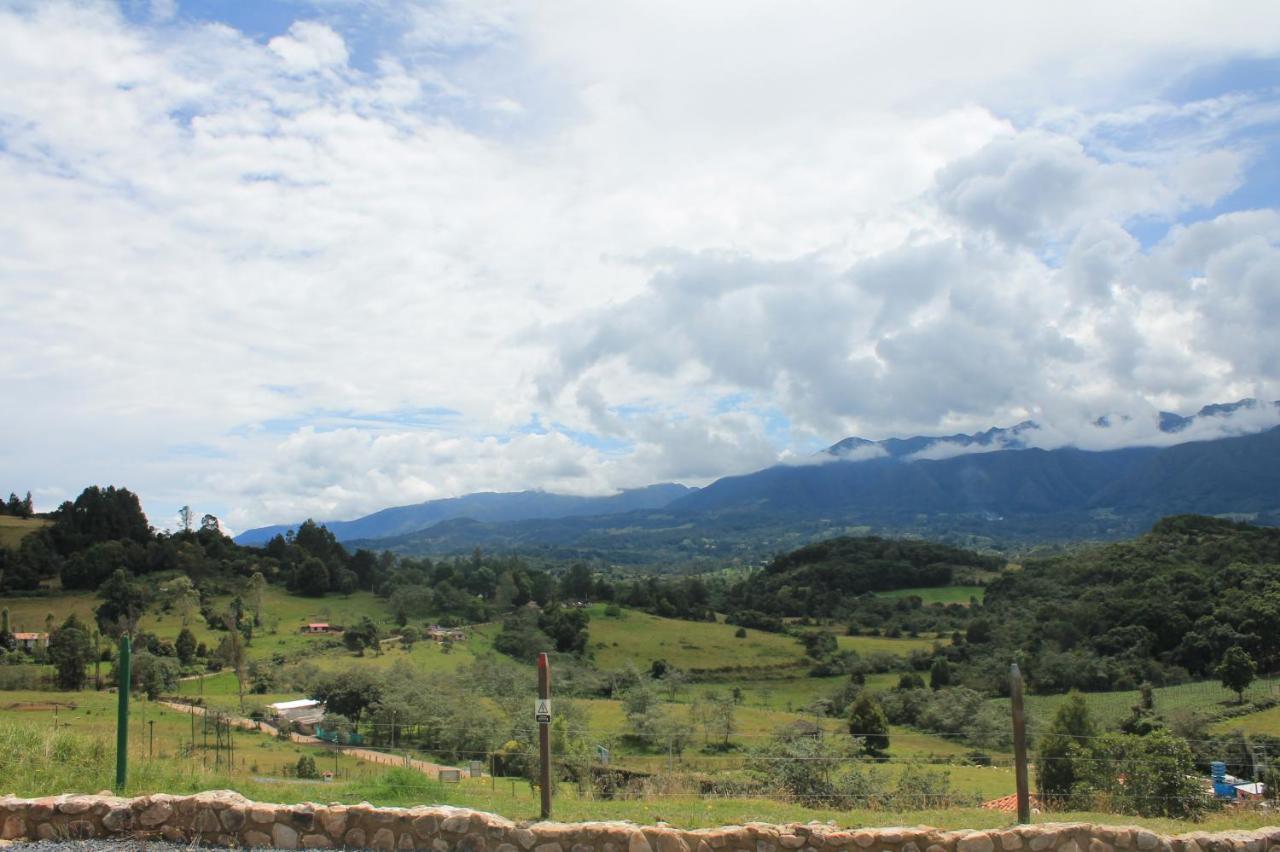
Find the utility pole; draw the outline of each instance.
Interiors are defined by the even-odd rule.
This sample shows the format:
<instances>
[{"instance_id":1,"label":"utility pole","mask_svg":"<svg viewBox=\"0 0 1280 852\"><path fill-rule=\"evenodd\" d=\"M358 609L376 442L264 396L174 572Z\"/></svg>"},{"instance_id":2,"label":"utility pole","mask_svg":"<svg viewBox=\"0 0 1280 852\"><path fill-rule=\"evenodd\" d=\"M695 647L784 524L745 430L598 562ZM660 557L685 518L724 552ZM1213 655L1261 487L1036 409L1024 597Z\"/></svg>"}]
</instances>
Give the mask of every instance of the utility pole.
<instances>
[{"instance_id":1,"label":"utility pole","mask_svg":"<svg viewBox=\"0 0 1280 852\"><path fill-rule=\"evenodd\" d=\"M117 744L116 779L116 790L123 793L127 782L128 748L129 699L131 681L131 641L129 635L126 633L121 636L117 669L118 693Z\"/></svg>"},{"instance_id":2,"label":"utility pole","mask_svg":"<svg viewBox=\"0 0 1280 852\"><path fill-rule=\"evenodd\" d=\"M549 728L551 717L550 675L548 655L544 652L538 656L538 699L535 709L535 719L539 727L541 814L543 820L551 819L552 810L551 763Z\"/></svg>"},{"instance_id":3,"label":"utility pole","mask_svg":"<svg viewBox=\"0 0 1280 852\"><path fill-rule=\"evenodd\" d=\"M1017 662L1011 665L1011 699L1015 760L1015 767L1017 794L1018 822L1024 824L1030 823L1030 804L1024 706L1023 697L1023 680Z\"/></svg>"}]
</instances>

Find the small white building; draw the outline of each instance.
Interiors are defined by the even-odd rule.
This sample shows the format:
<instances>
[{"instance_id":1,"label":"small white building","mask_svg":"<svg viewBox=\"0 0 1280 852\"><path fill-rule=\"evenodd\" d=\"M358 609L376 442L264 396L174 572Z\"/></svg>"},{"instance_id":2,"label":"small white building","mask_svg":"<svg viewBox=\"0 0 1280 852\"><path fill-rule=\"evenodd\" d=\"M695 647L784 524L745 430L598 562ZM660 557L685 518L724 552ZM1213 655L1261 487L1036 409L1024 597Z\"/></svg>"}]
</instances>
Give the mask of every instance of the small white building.
<instances>
[{"instance_id":1,"label":"small white building","mask_svg":"<svg viewBox=\"0 0 1280 852\"><path fill-rule=\"evenodd\" d=\"M313 732L324 716L325 706L322 702L312 699L301 699L291 701L277 702L268 706L269 714L273 720L283 720L291 722L302 732L309 734Z\"/></svg>"}]
</instances>

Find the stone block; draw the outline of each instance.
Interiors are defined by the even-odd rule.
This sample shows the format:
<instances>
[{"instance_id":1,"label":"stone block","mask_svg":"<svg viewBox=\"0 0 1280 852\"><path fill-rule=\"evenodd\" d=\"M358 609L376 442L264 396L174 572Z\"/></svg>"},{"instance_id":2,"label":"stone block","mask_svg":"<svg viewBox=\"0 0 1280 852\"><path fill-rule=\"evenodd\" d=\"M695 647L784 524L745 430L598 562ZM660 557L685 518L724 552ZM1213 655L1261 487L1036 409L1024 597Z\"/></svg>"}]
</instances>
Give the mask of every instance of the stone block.
<instances>
[{"instance_id":1,"label":"stone block","mask_svg":"<svg viewBox=\"0 0 1280 852\"><path fill-rule=\"evenodd\" d=\"M67 826L67 832L69 837L76 839L87 839L96 837L98 833L96 824L89 820L82 819L71 821Z\"/></svg>"},{"instance_id":2,"label":"stone block","mask_svg":"<svg viewBox=\"0 0 1280 852\"><path fill-rule=\"evenodd\" d=\"M798 849L805 844L805 838L794 834L781 834L778 841L781 846L788 849Z\"/></svg>"},{"instance_id":3,"label":"stone block","mask_svg":"<svg viewBox=\"0 0 1280 852\"><path fill-rule=\"evenodd\" d=\"M276 822L271 829L271 836L273 845L277 848L284 849L297 849L299 836L297 831L293 828L281 822Z\"/></svg>"},{"instance_id":4,"label":"stone block","mask_svg":"<svg viewBox=\"0 0 1280 852\"><path fill-rule=\"evenodd\" d=\"M1000 848L1006 852L1014 852L1021 849L1024 845L1023 838L1015 832L1009 831L999 834Z\"/></svg>"},{"instance_id":5,"label":"stone block","mask_svg":"<svg viewBox=\"0 0 1280 852\"><path fill-rule=\"evenodd\" d=\"M276 819L276 809L273 805L259 804L251 807L249 811L249 816L252 821L256 823L270 825L275 823Z\"/></svg>"},{"instance_id":6,"label":"stone block","mask_svg":"<svg viewBox=\"0 0 1280 852\"><path fill-rule=\"evenodd\" d=\"M628 843L628 852L653 852L652 848L649 841L643 832L636 830L630 835Z\"/></svg>"},{"instance_id":7,"label":"stone block","mask_svg":"<svg viewBox=\"0 0 1280 852\"><path fill-rule=\"evenodd\" d=\"M88 798L80 797L76 797L67 799L59 803L57 808L60 813L71 815L77 815L85 813L91 809L93 805L93 800Z\"/></svg>"},{"instance_id":8,"label":"stone block","mask_svg":"<svg viewBox=\"0 0 1280 852\"><path fill-rule=\"evenodd\" d=\"M441 823L442 830L447 832L460 834L468 831L470 822L469 816L463 815L455 815L447 818Z\"/></svg>"},{"instance_id":9,"label":"stone block","mask_svg":"<svg viewBox=\"0 0 1280 852\"><path fill-rule=\"evenodd\" d=\"M172 818L174 814L174 808L166 801L155 801L139 814L138 822L142 825L148 827L158 826Z\"/></svg>"},{"instance_id":10,"label":"stone block","mask_svg":"<svg viewBox=\"0 0 1280 852\"><path fill-rule=\"evenodd\" d=\"M224 829L228 832L233 834L239 832L246 823L248 818L245 810L241 807L231 807L223 810L219 814L219 820Z\"/></svg>"},{"instance_id":11,"label":"stone block","mask_svg":"<svg viewBox=\"0 0 1280 852\"><path fill-rule=\"evenodd\" d=\"M411 824L412 830L419 838L428 838L433 836L439 831L439 819L434 815L427 814L413 818Z\"/></svg>"},{"instance_id":12,"label":"stone block","mask_svg":"<svg viewBox=\"0 0 1280 852\"><path fill-rule=\"evenodd\" d=\"M396 847L396 838L394 832L388 828L379 828L373 835L370 841L370 847L374 849L385 850L394 850Z\"/></svg>"},{"instance_id":13,"label":"stone block","mask_svg":"<svg viewBox=\"0 0 1280 852\"><path fill-rule=\"evenodd\" d=\"M272 842L271 837L263 832L255 830L251 830L244 833L242 837L243 844L247 847L252 849L259 848L269 848Z\"/></svg>"},{"instance_id":14,"label":"stone block","mask_svg":"<svg viewBox=\"0 0 1280 852\"><path fill-rule=\"evenodd\" d=\"M11 840L23 838L27 836L27 829L25 821L20 817L16 815L10 815L4 821L2 827L0 827L0 839Z\"/></svg>"},{"instance_id":15,"label":"stone block","mask_svg":"<svg viewBox=\"0 0 1280 852\"><path fill-rule=\"evenodd\" d=\"M196 816L193 825L193 829L199 834L203 836L211 836L221 832L221 824L215 811L208 809L200 810Z\"/></svg>"},{"instance_id":16,"label":"stone block","mask_svg":"<svg viewBox=\"0 0 1280 852\"><path fill-rule=\"evenodd\" d=\"M364 848L366 844L366 836L364 831L359 828L352 828L347 831L343 838L343 843L345 847L352 848Z\"/></svg>"},{"instance_id":17,"label":"stone block","mask_svg":"<svg viewBox=\"0 0 1280 852\"><path fill-rule=\"evenodd\" d=\"M993 852L994 846L991 836L984 832L975 832L959 839L956 846L957 852Z\"/></svg>"},{"instance_id":18,"label":"stone block","mask_svg":"<svg viewBox=\"0 0 1280 852\"><path fill-rule=\"evenodd\" d=\"M874 844L876 839L875 835L869 831L858 831L853 833L852 838L855 844L859 847L864 848L868 848Z\"/></svg>"},{"instance_id":19,"label":"stone block","mask_svg":"<svg viewBox=\"0 0 1280 852\"><path fill-rule=\"evenodd\" d=\"M545 843L537 845L534 849L534 852L563 852L561 845L558 843Z\"/></svg>"},{"instance_id":20,"label":"stone block","mask_svg":"<svg viewBox=\"0 0 1280 852\"><path fill-rule=\"evenodd\" d=\"M128 829L133 823L133 813L128 807L116 807L108 810L102 817L102 824L109 832L118 832Z\"/></svg>"}]
</instances>

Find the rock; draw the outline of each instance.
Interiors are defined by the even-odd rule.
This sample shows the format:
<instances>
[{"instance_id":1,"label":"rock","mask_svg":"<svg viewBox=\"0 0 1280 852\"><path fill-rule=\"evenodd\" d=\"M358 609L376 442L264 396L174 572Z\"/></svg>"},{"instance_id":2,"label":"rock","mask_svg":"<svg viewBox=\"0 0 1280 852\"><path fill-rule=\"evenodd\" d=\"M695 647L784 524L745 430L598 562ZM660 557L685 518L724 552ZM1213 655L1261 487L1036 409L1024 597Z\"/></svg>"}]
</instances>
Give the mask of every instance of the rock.
<instances>
[{"instance_id":1,"label":"rock","mask_svg":"<svg viewBox=\"0 0 1280 852\"><path fill-rule=\"evenodd\" d=\"M473 833L465 836L458 841L455 848L458 852L485 852L486 846L486 840L483 834L477 834Z\"/></svg>"},{"instance_id":2,"label":"rock","mask_svg":"<svg viewBox=\"0 0 1280 852\"><path fill-rule=\"evenodd\" d=\"M416 848L411 832L404 832L400 837L398 844L398 848L402 850L411 850Z\"/></svg>"},{"instance_id":3,"label":"rock","mask_svg":"<svg viewBox=\"0 0 1280 852\"><path fill-rule=\"evenodd\" d=\"M1030 837L1028 845L1033 852L1042 852L1055 844L1057 837L1056 832L1042 832L1034 834Z\"/></svg>"},{"instance_id":4,"label":"rock","mask_svg":"<svg viewBox=\"0 0 1280 852\"><path fill-rule=\"evenodd\" d=\"M226 831L230 833L236 833L244 826L248 819L247 814L243 808L237 807L232 807L222 811L219 815L219 820Z\"/></svg>"},{"instance_id":5,"label":"rock","mask_svg":"<svg viewBox=\"0 0 1280 852\"><path fill-rule=\"evenodd\" d=\"M366 844L366 836L364 831L359 828L352 828L345 833L343 840L344 846L350 848L363 848Z\"/></svg>"},{"instance_id":6,"label":"rock","mask_svg":"<svg viewBox=\"0 0 1280 852\"><path fill-rule=\"evenodd\" d=\"M174 815L174 809L168 802L162 801L155 801L140 814L139 821L143 826L152 827L157 826L169 820Z\"/></svg>"},{"instance_id":7,"label":"rock","mask_svg":"<svg viewBox=\"0 0 1280 852\"><path fill-rule=\"evenodd\" d=\"M1114 852L1112 845L1094 837L1089 843L1089 852Z\"/></svg>"},{"instance_id":8,"label":"rock","mask_svg":"<svg viewBox=\"0 0 1280 852\"><path fill-rule=\"evenodd\" d=\"M437 817L433 815L423 815L413 819L411 824L413 832L419 837L426 838L433 836L437 833L439 826L439 821Z\"/></svg>"},{"instance_id":9,"label":"rock","mask_svg":"<svg viewBox=\"0 0 1280 852\"><path fill-rule=\"evenodd\" d=\"M1159 844L1159 838L1154 833L1147 831L1136 831L1134 837L1137 848L1144 851L1155 849Z\"/></svg>"},{"instance_id":10,"label":"rock","mask_svg":"<svg viewBox=\"0 0 1280 852\"><path fill-rule=\"evenodd\" d=\"M1075 840L1068 840L1067 842L1058 847L1058 852L1080 852L1079 846Z\"/></svg>"},{"instance_id":11,"label":"rock","mask_svg":"<svg viewBox=\"0 0 1280 852\"><path fill-rule=\"evenodd\" d=\"M994 845L991 836L983 832L975 832L959 839L957 843L957 852L993 852Z\"/></svg>"},{"instance_id":12,"label":"rock","mask_svg":"<svg viewBox=\"0 0 1280 852\"><path fill-rule=\"evenodd\" d=\"M456 815L447 818L442 822L441 827L444 831L454 833L464 833L468 830L470 820L468 816L460 815Z\"/></svg>"},{"instance_id":13,"label":"rock","mask_svg":"<svg viewBox=\"0 0 1280 852\"><path fill-rule=\"evenodd\" d=\"M57 806L60 813L71 815L77 815L82 814L90 810L93 804L92 800L86 798L78 797L63 801Z\"/></svg>"},{"instance_id":14,"label":"rock","mask_svg":"<svg viewBox=\"0 0 1280 852\"><path fill-rule=\"evenodd\" d=\"M999 836L1001 848L1007 852L1014 852L1014 850L1020 850L1023 846L1023 840L1021 836L1014 832L1008 831L1003 833Z\"/></svg>"},{"instance_id":15,"label":"rock","mask_svg":"<svg viewBox=\"0 0 1280 852\"><path fill-rule=\"evenodd\" d=\"M672 832L663 832L657 836L657 842L658 852L689 852L687 844L682 837Z\"/></svg>"},{"instance_id":16,"label":"rock","mask_svg":"<svg viewBox=\"0 0 1280 852\"><path fill-rule=\"evenodd\" d=\"M782 847L790 849L797 849L804 845L805 838L792 834L783 834L779 836L779 842Z\"/></svg>"},{"instance_id":17,"label":"rock","mask_svg":"<svg viewBox=\"0 0 1280 852\"><path fill-rule=\"evenodd\" d=\"M193 824L193 828L199 835L214 835L221 832L221 825L217 815L214 811L206 809L201 811L197 814Z\"/></svg>"},{"instance_id":18,"label":"rock","mask_svg":"<svg viewBox=\"0 0 1280 852\"><path fill-rule=\"evenodd\" d=\"M392 850L396 848L396 838L394 832L387 828L380 828L374 834L370 842L370 847L374 849L388 850Z\"/></svg>"},{"instance_id":19,"label":"rock","mask_svg":"<svg viewBox=\"0 0 1280 852\"><path fill-rule=\"evenodd\" d=\"M629 836L628 847L628 852L653 852L649 842L642 831L635 831Z\"/></svg>"},{"instance_id":20,"label":"rock","mask_svg":"<svg viewBox=\"0 0 1280 852\"><path fill-rule=\"evenodd\" d=\"M534 852L562 852L562 848L559 843L546 843L537 845L534 849Z\"/></svg>"},{"instance_id":21,"label":"rock","mask_svg":"<svg viewBox=\"0 0 1280 852\"><path fill-rule=\"evenodd\" d=\"M27 828L24 820L15 814L6 818L0 831L0 839L13 840L26 837Z\"/></svg>"},{"instance_id":22,"label":"rock","mask_svg":"<svg viewBox=\"0 0 1280 852\"><path fill-rule=\"evenodd\" d=\"M432 843L432 847L433 852L450 852L450 848L448 843L440 838L435 838Z\"/></svg>"},{"instance_id":23,"label":"rock","mask_svg":"<svg viewBox=\"0 0 1280 852\"><path fill-rule=\"evenodd\" d=\"M129 809L125 807L111 808L102 817L102 824L108 831L115 832L121 831L128 828L132 825L133 817L133 812Z\"/></svg>"},{"instance_id":24,"label":"rock","mask_svg":"<svg viewBox=\"0 0 1280 852\"><path fill-rule=\"evenodd\" d=\"M755 848L757 852L776 852L778 845L775 841L763 837L757 839Z\"/></svg>"},{"instance_id":25,"label":"rock","mask_svg":"<svg viewBox=\"0 0 1280 852\"><path fill-rule=\"evenodd\" d=\"M253 822L263 824L274 824L276 820L276 810L274 806L261 804L250 807L249 816Z\"/></svg>"},{"instance_id":26,"label":"rock","mask_svg":"<svg viewBox=\"0 0 1280 852\"><path fill-rule=\"evenodd\" d=\"M301 844L303 848L320 848L325 849L332 848L332 842L328 836L320 834L304 834L301 838Z\"/></svg>"},{"instance_id":27,"label":"rock","mask_svg":"<svg viewBox=\"0 0 1280 852\"><path fill-rule=\"evenodd\" d=\"M868 831L857 831L852 836L853 841L861 848L867 848L875 843L875 835Z\"/></svg>"},{"instance_id":28,"label":"rock","mask_svg":"<svg viewBox=\"0 0 1280 852\"><path fill-rule=\"evenodd\" d=\"M244 833L242 839L245 846L249 848L269 848L272 842L271 837L261 831L251 830Z\"/></svg>"},{"instance_id":29,"label":"rock","mask_svg":"<svg viewBox=\"0 0 1280 852\"><path fill-rule=\"evenodd\" d=\"M294 849L298 848L298 832L294 829L282 823L275 823L271 829L271 836L273 845L278 848L285 849Z\"/></svg>"},{"instance_id":30,"label":"rock","mask_svg":"<svg viewBox=\"0 0 1280 852\"><path fill-rule=\"evenodd\" d=\"M97 828L93 822L81 819L70 822L67 828L69 836L76 839L88 839L97 836Z\"/></svg>"},{"instance_id":31,"label":"rock","mask_svg":"<svg viewBox=\"0 0 1280 852\"><path fill-rule=\"evenodd\" d=\"M39 840L48 841L59 840L58 833L53 825L49 823L42 823L37 826L36 835Z\"/></svg>"},{"instance_id":32,"label":"rock","mask_svg":"<svg viewBox=\"0 0 1280 852\"><path fill-rule=\"evenodd\" d=\"M495 852L517 852L517 848L513 844L507 843L503 843L496 846Z\"/></svg>"},{"instance_id":33,"label":"rock","mask_svg":"<svg viewBox=\"0 0 1280 852\"><path fill-rule=\"evenodd\" d=\"M512 837L524 850L531 849L536 841L536 837L534 833L527 829L516 829L510 833Z\"/></svg>"},{"instance_id":34,"label":"rock","mask_svg":"<svg viewBox=\"0 0 1280 852\"><path fill-rule=\"evenodd\" d=\"M179 828L173 825L166 825L161 828L161 834L164 839L172 843L185 843L186 839L185 833Z\"/></svg>"}]
</instances>

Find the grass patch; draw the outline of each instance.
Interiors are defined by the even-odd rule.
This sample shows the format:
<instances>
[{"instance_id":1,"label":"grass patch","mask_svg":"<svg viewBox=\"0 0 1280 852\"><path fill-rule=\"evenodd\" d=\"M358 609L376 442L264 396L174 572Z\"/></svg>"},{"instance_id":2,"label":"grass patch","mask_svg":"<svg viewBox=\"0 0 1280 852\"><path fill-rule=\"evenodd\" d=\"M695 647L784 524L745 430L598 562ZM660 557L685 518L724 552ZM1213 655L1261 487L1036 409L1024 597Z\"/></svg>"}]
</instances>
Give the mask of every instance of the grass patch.
<instances>
[{"instance_id":1,"label":"grass patch","mask_svg":"<svg viewBox=\"0 0 1280 852\"><path fill-rule=\"evenodd\" d=\"M890 599L899 599L915 596L920 597L925 605L938 604L949 604L956 603L965 606L969 606L972 598L982 603L985 596L985 586L944 586L910 589L902 589L890 591L877 592L875 596Z\"/></svg>"},{"instance_id":2,"label":"grass patch","mask_svg":"<svg viewBox=\"0 0 1280 852\"><path fill-rule=\"evenodd\" d=\"M22 539L27 535L49 525L50 521L39 518L22 518L6 515L0 515L0 547L15 549L20 545Z\"/></svg>"},{"instance_id":3,"label":"grass patch","mask_svg":"<svg viewBox=\"0 0 1280 852\"><path fill-rule=\"evenodd\" d=\"M589 644L598 666L606 670L619 670L629 661L644 671L654 660L663 659L682 670L716 670L766 668L799 663L803 658L803 649L794 637L748 629L746 638L735 638L736 627L716 622L694 622L664 618L635 610L624 609L619 617L604 616L604 605L590 606Z\"/></svg>"}]
</instances>

